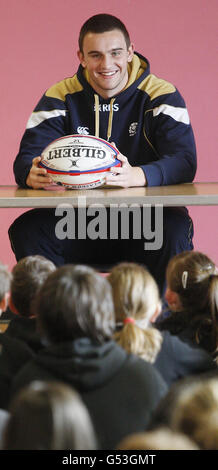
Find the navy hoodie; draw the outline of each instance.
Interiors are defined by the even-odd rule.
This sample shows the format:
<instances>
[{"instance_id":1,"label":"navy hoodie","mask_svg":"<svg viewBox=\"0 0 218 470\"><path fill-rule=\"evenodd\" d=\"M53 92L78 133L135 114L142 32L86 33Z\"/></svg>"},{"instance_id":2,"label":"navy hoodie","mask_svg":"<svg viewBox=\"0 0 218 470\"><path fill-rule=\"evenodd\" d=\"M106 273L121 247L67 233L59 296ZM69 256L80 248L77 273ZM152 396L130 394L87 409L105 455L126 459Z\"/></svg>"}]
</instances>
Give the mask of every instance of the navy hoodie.
<instances>
[{"instance_id":1,"label":"navy hoodie","mask_svg":"<svg viewBox=\"0 0 218 470\"><path fill-rule=\"evenodd\" d=\"M163 396L167 393L168 387L159 372L150 364L134 355L128 354L113 341L108 341L103 344L98 344L88 338L78 338L78 339L48 346L42 350L28 363L21 369L15 377L12 387L12 396L33 380L42 380L46 381L59 380L77 389L89 411L97 434L100 448L107 449L113 449L123 437L134 432L139 432L145 430L149 423L154 410Z\"/></svg>"},{"instance_id":2,"label":"navy hoodie","mask_svg":"<svg viewBox=\"0 0 218 470\"><path fill-rule=\"evenodd\" d=\"M42 349L43 345L36 331L36 318L23 317L19 315L14 315L6 331L0 334L0 408L4 409L8 409L11 383L16 373L23 367L25 363L32 359L37 352Z\"/></svg>"},{"instance_id":3,"label":"navy hoodie","mask_svg":"<svg viewBox=\"0 0 218 470\"><path fill-rule=\"evenodd\" d=\"M112 98L104 99L90 86L88 72L80 65L77 73L72 77L64 79L47 90L35 108L29 119L14 165L15 180L20 187L26 187L26 179L32 164L32 159L40 155L45 147L54 140L65 135L76 134L87 134L94 135L115 143L120 152L126 156L132 166L140 166L145 173L148 186L167 185L193 181L196 170L196 151L193 133L185 103L177 89L170 83L157 77L150 73L150 67L147 59L135 52L132 62L128 66L128 82L124 90Z\"/></svg>"}]
</instances>

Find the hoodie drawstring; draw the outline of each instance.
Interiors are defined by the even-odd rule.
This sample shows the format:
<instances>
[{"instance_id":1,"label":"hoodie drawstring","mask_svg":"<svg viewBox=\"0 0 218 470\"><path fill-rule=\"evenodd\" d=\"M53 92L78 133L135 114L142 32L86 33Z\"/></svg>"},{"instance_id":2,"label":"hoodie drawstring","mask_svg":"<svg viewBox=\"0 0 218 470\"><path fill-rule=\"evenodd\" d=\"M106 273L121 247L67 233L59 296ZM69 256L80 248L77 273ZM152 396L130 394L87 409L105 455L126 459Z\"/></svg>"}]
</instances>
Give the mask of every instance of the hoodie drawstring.
<instances>
[{"instance_id":1,"label":"hoodie drawstring","mask_svg":"<svg viewBox=\"0 0 218 470\"><path fill-rule=\"evenodd\" d=\"M100 125L99 112L99 97L96 93L94 96L95 100L95 136L98 137L99 137L99 129ZM115 100L115 98L112 98L110 102L110 107L108 123L107 136L107 141L109 141L112 133L113 112L113 104Z\"/></svg>"},{"instance_id":2,"label":"hoodie drawstring","mask_svg":"<svg viewBox=\"0 0 218 470\"><path fill-rule=\"evenodd\" d=\"M107 137L107 141L109 141L112 133L112 129L113 115L113 104L115 100L115 98L112 98L110 102L110 109L108 123Z\"/></svg>"},{"instance_id":3,"label":"hoodie drawstring","mask_svg":"<svg viewBox=\"0 0 218 470\"><path fill-rule=\"evenodd\" d=\"M98 137L99 137L99 98L97 94L94 95L95 101L95 136Z\"/></svg>"}]
</instances>

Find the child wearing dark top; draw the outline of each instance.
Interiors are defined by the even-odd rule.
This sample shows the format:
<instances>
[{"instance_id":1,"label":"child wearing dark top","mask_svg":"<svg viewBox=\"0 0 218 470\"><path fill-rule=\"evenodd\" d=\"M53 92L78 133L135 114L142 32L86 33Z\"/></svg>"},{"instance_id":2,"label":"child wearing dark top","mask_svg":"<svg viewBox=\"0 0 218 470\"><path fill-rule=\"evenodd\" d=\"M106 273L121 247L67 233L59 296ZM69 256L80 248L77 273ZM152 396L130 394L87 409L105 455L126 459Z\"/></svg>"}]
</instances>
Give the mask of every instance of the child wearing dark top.
<instances>
[{"instance_id":1,"label":"child wearing dark top","mask_svg":"<svg viewBox=\"0 0 218 470\"><path fill-rule=\"evenodd\" d=\"M8 302L10 310L14 314L9 321L9 325L5 332L0 335L0 408L7 409L8 405L10 385L12 379L16 373L42 346L40 338L36 331L36 319L32 312L32 306L36 293L47 277L49 273L56 269L54 264L50 261L41 256L36 255L24 258L17 263L12 271L12 278L10 288L10 293Z\"/></svg>"},{"instance_id":2,"label":"child wearing dark top","mask_svg":"<svg viewBox=\"0 0 218 470\"><path fill-rule=\"evenodd\" d=\"M80 266L66 265L56 269L48 278L38 294L35 306L40 331L47 344L33 359L20 370L13 381L12 396L33 380L53 381L58 380L68 384L79 392L90 413L97 436L100 449L113 449L119 440L130 432L144 430L149 422L153 411L167 390L167 386L159 373L152 365L133 354L129 354L112 340L115 328L114 308L111 287L106 278L97 273L87 266Z\"/></svg>"},{"instance_id":3,"label":"child wearing dark top","mask_svg":"<svg viewBox=\"0 0 218 470\"><path fill-rule=\"evenodd\" d=\"M167 330L180 338L187 343L197 348L201 347L209 353L213 358L217 358L218 336L218 271L213 261L204 254L196 251L184 252L177 255L170 260L166 272L167 288L165 296L172 314L157 323L157 327L161 330Z\"/></svg>"},{"instance_id":4,"label":"child wearing dark top","mask_svg":"<svg viewBox=\"0 0 218 470\"><path fill-rule=\"evenodd\" d=\"M153 323L160 313L161 305L158 288L155 280L144 266L133 263L121 263L114 267L109 274L108 279L112 287L115 308L116 324L115 340L128 352L133 353L154 364L169 385L181 378L189 375L202 373L216 368L216 365L208 353L200 347L196 348L192 343L188 344L177 337L172 335L166 330L160 332Z\"/></svg>"}]
</instances>

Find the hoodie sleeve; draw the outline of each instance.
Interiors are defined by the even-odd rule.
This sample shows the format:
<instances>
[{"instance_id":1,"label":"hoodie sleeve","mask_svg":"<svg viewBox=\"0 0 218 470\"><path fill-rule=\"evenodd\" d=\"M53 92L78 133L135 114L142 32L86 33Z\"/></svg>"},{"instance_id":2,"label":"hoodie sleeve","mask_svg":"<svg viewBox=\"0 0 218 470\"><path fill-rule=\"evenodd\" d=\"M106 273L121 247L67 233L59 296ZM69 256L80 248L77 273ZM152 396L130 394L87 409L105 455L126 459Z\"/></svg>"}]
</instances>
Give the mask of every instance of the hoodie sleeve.
<instances>
[{"instance_id":1,"label":"hoodie sleeve","mask_svg":"<svg viewBox=\"0 0 218 470\"><path fill-rule=\"evenodd\" d=\"M13 168L16 182L20 187L28 187L26 184L26 179L32 165L33 158L40 156L45 147L54 140L66 134L66 122L67 112L65 104L63 100L46 96L46 93L39 102L28 120L25 132L21 141L19 152L15 160Z\"/></svg>"},{"instance_id":2,"label":"hoodie sleeve","mask_svg":"<svg viewBox=\"0 0 218 470\"><path fill-rule=\"evenodd\" d=\"M156 159L152 162L141 166L146 176L148 186L156 186L169 185L188 182L192 182L196 172L196 150L195 141L188 112L184 100L176 88L175 92L159 96L150 101L150 108L145 112L144 123L144 136L154 153Z\"/></svg>"}]
</instances>

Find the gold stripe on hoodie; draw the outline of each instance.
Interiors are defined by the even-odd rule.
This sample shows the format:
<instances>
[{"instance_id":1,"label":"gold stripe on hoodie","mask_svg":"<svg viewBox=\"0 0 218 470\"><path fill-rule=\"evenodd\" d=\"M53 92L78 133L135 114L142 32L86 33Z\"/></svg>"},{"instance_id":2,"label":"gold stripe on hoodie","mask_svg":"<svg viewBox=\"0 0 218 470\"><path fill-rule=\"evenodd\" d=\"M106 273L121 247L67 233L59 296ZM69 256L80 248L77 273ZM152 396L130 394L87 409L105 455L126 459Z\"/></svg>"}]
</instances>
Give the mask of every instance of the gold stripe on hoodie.
<instances>
[{"instance_id":1,"label":"gold stripe on hoodie","mask_svg":"<svg viewBox=\"0 0 218 470\"><path fill-rule=\"evenodd\" d=\"M72 94L83 90L83 86L80 83L76 75L72 76L74 77L67 78L57 83L48 89L45 94L48 97L60 99L60 100L65 101L67 93L68 94Z\"/></svg>"},{"instance_id":2,"label":"gold stripe on hoodie","mask_svg":"<svg viewBox=\"0 0 218 470\"><path fill-rule=\"evenodd\" d=\"M150 96L151 100L152 100L158 97L167 94L176 92L176 88L170 83L164 80L159 78L152 74L150 74L141 82L137 88L143 91L144 91Z\"/></svg>"}]
</instances>

